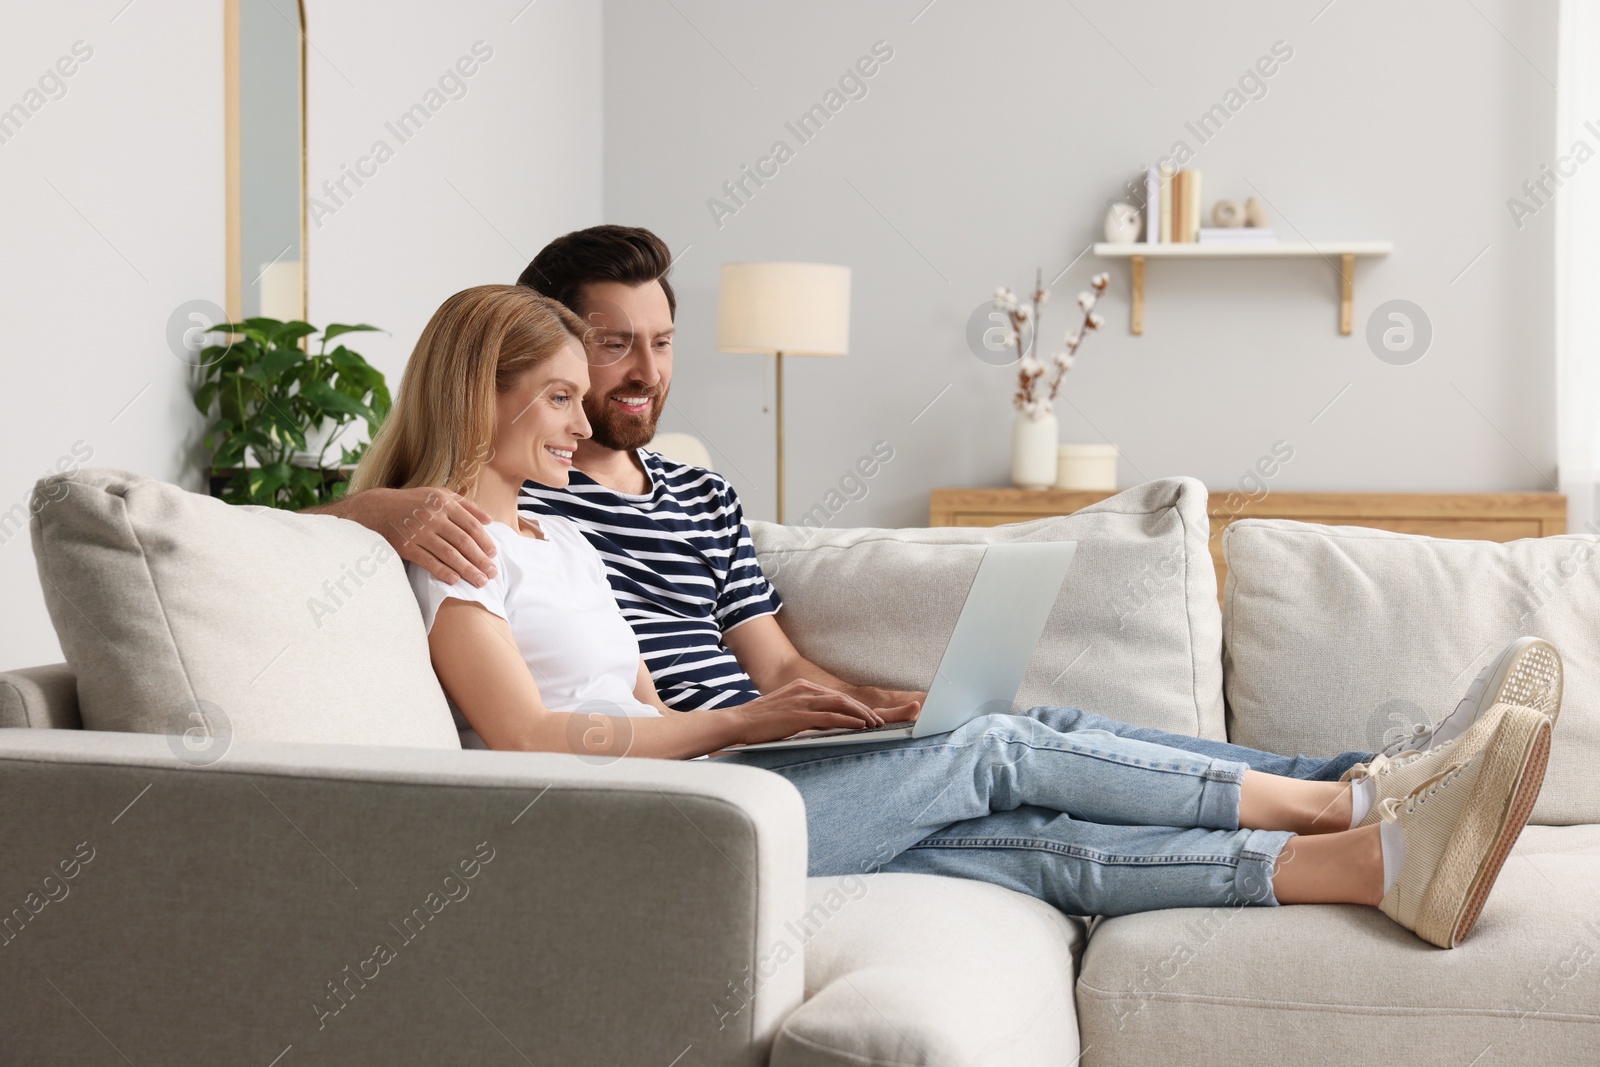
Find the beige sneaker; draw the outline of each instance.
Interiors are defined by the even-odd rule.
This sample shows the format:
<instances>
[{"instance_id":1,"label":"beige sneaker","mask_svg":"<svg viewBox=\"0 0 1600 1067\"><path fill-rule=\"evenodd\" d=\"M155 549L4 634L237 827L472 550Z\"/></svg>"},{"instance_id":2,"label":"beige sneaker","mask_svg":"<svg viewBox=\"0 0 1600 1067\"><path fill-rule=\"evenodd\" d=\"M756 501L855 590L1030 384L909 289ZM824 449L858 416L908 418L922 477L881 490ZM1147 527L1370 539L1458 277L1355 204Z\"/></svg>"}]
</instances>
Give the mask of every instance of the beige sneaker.
<instances>
[{"instance_id":1,"label":"beige sneaker","mask_svg":"<svg viewBox=\"0 0 1600 1067\"><path fill-rule=\"evenodd\" d=\"M1512 705L1500 702L1479 715L1471 728L1458 738L1423 752L1413 752L1397 758L1378 754L1369 763L1355 765L1341 779L1356 782L1370 780L1374 783L1375 793L1371 807L1358 826L1372 825L1380 822L1382 802L1392 798L1404 799L1425 783L1457 765L1468 762L1488 744L1504 714Z\"/></svg>"},{"instance_id":2,"label":"beige sneaker","mask_svg":"<svg viewBox=\"0 0 1600 1067\"><path fill-rule=\"evenodd\" d=\"M1458 738L1472 727L1481 714L1496 704L1503 703L1532 708L1548 715L1554 724L1559 715L1563 688L1562 659L1554 646L1542 639L1525 636L1512 641L1479 672L1454 710L1437 724L1421 723L1414 726L1411 732L1395 740L1382 751L1382 756L1400 758L1432 749Z\"/></svg>"},{"instance_id":3,"label":"beige sneaker","mask_svg":"<svg viewBox=\"0 0 1600 1067\"><path fill-rule=\"evenodd\" d=\"M1388 797L1408 795L1423 782L1456 763L1471 759L1486 743L1507 704L1530 708L1548 715L1553 726L1560 713L1563 690L1563 673L1561 655L1551 644L1538 638L1524 637L1512 642L1477 676L1456 711L1431 730L1436 740L1432 747L1398 753L1379 753L1369 762L1352 766L1340 779L1344 781L1372 778L1376 784L1374 803L1359 825L1364 826L1379 822L1379 804Z\"/></svg>"},{"instance_id":4,"label":"beige sneaker","mask_svg":"<svg viewBox=\"0 0 1600 1067\"><path fill-rule=\"evenodd\" d=\"M1455 762L1404 797L1390 796L1378 805L1382 821L1398 823L1403 833L1405 852L1398 878L1379 904L1383 912L1427 941L1444 948L1454 948L1469 934L1510 850L1522 830L1540 790L1549 753L1551 723L1542 712L1508 705L1500 712L1491 737L1472 758Z\"/></svg>"}]
</instances>

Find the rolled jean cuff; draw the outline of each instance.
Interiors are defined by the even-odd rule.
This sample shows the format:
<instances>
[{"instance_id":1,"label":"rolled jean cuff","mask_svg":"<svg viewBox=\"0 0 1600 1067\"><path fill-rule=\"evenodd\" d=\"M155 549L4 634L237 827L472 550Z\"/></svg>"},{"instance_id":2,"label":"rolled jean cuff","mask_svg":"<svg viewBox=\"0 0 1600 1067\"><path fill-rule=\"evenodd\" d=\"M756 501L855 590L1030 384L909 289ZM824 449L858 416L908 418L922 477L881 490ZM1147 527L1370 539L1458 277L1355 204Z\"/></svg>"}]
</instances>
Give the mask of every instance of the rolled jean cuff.
<instances>
[{"instance_id":1,"label":"rolled jean cuff","mask_svg":"<svg viewBox=\"0 0 1600 1067\"><path fill-rule=\"evenodd\" d=\"M1278 906L1272 881L1278 856L1294 834L1284 831L1253 830L1241 848L1234 876L1234 890L1241 905Z\"/></svg>"},{"instance_id":2,"label":"rolled jean cuff","mask_svg":"<svg viewBox=\"0 0 1600 1067\"><path fill-rule=\"evenodd\" d=\"M1204 773L1197 817L1199 828L1229 830L1238 830L1238 818L1243 778L1249 767L1246 763L1213 759L1210 768Z\"/></svg>"}]
</instances>

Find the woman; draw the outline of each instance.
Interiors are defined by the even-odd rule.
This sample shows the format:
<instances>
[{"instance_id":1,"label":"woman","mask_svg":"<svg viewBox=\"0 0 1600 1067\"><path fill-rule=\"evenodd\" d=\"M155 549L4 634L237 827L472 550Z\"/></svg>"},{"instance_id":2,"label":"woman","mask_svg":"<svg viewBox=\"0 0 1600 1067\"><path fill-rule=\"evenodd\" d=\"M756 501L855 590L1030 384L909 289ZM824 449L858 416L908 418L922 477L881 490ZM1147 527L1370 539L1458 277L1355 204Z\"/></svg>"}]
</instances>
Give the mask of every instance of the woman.
<instances>
[{"instance_id":1,"label":"woman","mask_svg":"<svg viewBox=\"0 0 1600 1067\"><path fill-rule=\"evenodd\" d=\"M482 286L451 296L429 322L406 369L397 400L356 474L354 488L440 486L465 494L490 516L500 573L484 588L443 584L417 568L409 572L428 627L432 664L464 724L487 748L679 759L716 758L770 769L792 781L806 800L812 875L869 871L954 827L984 858L974 876L1021 885L1071 914L1116 914L1162 907L1335 902L1373 905L1432 943L1451 947L1467 934L1539 791L1549 744L1550 718L1535 710L1497 703L1454 741L1411 756L1361 766L1349 782L1308 782L1258 773L1242 762L1190 753L1101 731L1055 729L1074 709L1035 709L1026 716L984 716L947 735L860 746L739 753L725 749L815 729L850 728L915 717L917 704L871 710L816 686L798 686L778 700L695 712L677 712L661 702L592 547L568 519L520 514L517 499L524 481L566 486L574 447L590 431L580 403L589 383L580 321L565 308L522 287ZM1064 847L1030 859L1035 866L1019 881L1003 846L1017 818L1056 822Z\"/></svg>"}]
</instances>

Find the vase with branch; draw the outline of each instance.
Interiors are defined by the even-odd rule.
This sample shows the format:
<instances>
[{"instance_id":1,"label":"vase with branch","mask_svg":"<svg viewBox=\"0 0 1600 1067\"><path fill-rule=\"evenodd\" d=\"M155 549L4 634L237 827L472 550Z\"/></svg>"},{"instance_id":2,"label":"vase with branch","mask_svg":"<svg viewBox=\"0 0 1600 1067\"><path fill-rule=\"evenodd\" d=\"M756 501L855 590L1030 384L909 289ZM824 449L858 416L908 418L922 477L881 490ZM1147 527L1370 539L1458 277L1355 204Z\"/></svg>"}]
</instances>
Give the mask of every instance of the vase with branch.
<instances>
[{"instance_id":1,"label":"vase with branch","mask_svg":"<svg viewBox=\"0 0 1600 1067\"><path fill-rule=\"evenodd\" d=\"M1042 284L1042 271L1037 271L1035 288L1029 301L1020 301L1009 288L999 287L994 294L994 308L1006 317L1006 343L1016 347L1019 384L1013 398L1012 481L1022 488L1047 488L1056 481L1058 423L1052 410L1054 402L1086 336L1104 323L1095 308L1110 283L1107 273L1097 273L1090 281L1091 288L1079 293L1076 300L1083 319L1065 332L1061 347L1046 358L1039 356L1040 322L1043 307L1049 300L1050 290Z\"/></svg>"}]
</instances>

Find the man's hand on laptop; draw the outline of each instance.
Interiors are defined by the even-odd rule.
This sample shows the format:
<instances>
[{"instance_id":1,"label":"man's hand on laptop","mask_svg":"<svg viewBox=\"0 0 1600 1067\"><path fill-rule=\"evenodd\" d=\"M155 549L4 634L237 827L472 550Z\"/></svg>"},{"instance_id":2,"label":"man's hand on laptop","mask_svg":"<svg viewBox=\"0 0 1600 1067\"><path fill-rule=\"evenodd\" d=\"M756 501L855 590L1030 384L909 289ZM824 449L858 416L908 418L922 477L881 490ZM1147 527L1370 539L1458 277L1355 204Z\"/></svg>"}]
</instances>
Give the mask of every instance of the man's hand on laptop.
<instances>
[{"instance_id":1,"label":"man's hand on laptop","mask_svg":"<svg viewBox=\"0 0 1600 1067\"><path fill-rule=\"evenodd\" d=\"M410 489L373 489L357 493L331 504L307 510L316 513L330 514L357 522L384 537L403 560L419 565L442 582L453 583L462 578L480 588L496 573L492 558L496 549L484 526L493 520L478 504L455 492L439 488L423 487Z\"/></svg>"},{"instance_id":2,"label":"man's hand on laptop","mask_svg":"<svg viewBox=\"0 0 1600 1067\"><path fill-rule=\"evenodd\" d=\"M748 743L782 739L809 730L857 729L913 719L920 705L913 701L894 706L874 708L850 696L806 679L796 679L772 692L740 706L736 709L748 717L750 732L743 740Z\"/></svg>"},{"instance_id":3,"label":"man's hand on laptop","mask_svg":"<svg viewBox=\"0 0 1600 1067\"><path fill-rule=\"evenodd\" d=\"M875 710L885 722L914 722L926 700L926 691L901 691L871 687L856 686L852 690L853 694Z\"/></svg>"}]
</instances>

